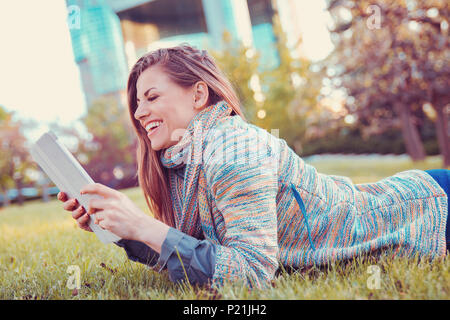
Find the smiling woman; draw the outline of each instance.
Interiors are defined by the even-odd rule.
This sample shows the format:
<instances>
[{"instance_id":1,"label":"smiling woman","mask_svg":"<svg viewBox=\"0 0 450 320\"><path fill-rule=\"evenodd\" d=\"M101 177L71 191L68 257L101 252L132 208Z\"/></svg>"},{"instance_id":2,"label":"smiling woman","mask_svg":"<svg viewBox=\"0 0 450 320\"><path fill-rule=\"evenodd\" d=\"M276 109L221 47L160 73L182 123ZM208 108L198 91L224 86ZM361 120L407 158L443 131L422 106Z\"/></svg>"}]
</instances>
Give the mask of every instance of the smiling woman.
<instances>
[{"instance_id":1,"label":"smiling woman","mask_svg":"<svg viewBox=\"0 0 450 320\"><path fill-rule=\"evenodd\" d=\"M217 103L222 100L226 101L232 109L232 114L238 114L244 119L237 96L232 86L206 51L200 51L188 46L178 47L158 50L150 53L138 60L130 73L128 84L128 100L131 118L139 139L138 162L139 179L141 187L145 190L147 202L156 218L174 227L175 222L167 178L167 169L160 163L161 151L177 144L186 132L188 125L197 114L206 107ZM156 131L147 131L148 127L155 119L162 122Z\"/></svg>"},{"instance_id":2,"label":"smiling woman","mask_svg":"<svg viewBox=\"0 0 450 320\"><path fill-rule=\"evenodd\" d=\"M284 141L247 122L243 116L233 88L207 53L185 45L150 52L137 61L130 73L128 84L129 113L139 140L138 155L139 183L154 217L144 214L122 193L99 184L87 186L82 191L103 196L104 200L92 200L87 212L73 200L60 196L66 210L73 210L73 216L82 228L89 230L86 224L90 214L95 212L100 226L122 237L116 244L124 248L130 259L146 264L158 271L167 270L172 281L187 280L195 284L209 283L219 287L226 281L242 281L250 287L266 287L281 266L294 268L324 265L365 255L378 255L382 252L409 257L416 256L430 260L446 256L446 241L450 241L447 228L449 170L428 171L416 170L403 171L374 183L354 185L348 177L322 174L302 160Z\"/></svg>"}]
</instances>

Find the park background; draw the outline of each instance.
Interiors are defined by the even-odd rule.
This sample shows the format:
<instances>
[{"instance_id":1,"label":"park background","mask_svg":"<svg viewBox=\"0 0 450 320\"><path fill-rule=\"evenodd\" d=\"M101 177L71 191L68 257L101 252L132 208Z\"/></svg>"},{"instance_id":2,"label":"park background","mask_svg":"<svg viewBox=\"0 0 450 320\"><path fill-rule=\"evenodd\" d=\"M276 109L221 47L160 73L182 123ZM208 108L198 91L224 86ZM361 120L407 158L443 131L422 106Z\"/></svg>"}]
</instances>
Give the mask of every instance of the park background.
<instances>
[{"instance_id":1,"label":"park background","mask_svg":"<svg viewBox=\"0 0 450 320\"><path fill-rule=\"evenodd\" d=\"M340 269L328 274L342 290L338 295L322 272L303 274L291 281L282 278L268 295L250 295L241 288L217 293L170 287L167 277L145 273L140 266L123 265L128 261L120 249L102 246L94 236L81 233L54 197L58 190L32 160L27 149L44 131L53 130L96 181L125 192L145 211L151 214L137 185L136 142L126 105L126 84L128 72L138 58L150 50L186 42L210 53L230 79L240 97L244 114L249 121L284 139L296 153L323 173L348 176L356 183L373 182L403 170L441 168L450 166L448 2L438 0L376 0L372 1L332 0L74 0L22 1L0 3L0 216L1 264L0 297L5 298L195 298L265 298L393 298L449 298L449 262L435 266L411 265L404 261L383 262L383 270L395 267L399 272L382 285L384 290L370 291L365 284L365 269L349 266L352 277ZM83 281L83 289L74 293L65 286L67 265L78 264L90 280ZM431 268L427 285L419 282L425 268ZM410 274L407 283L401 275ZM114 282L108 275L122 280ZM306 290L299 293L297 285ZM148 292L149 283L155 287Z\"/></svg>"},{"instance_id":2,"label":"park background","mask_svg":"<svg viewBox=\"0 0 450 320\"><path fill-rule=\"evenodd\" d=\"M2 204L7 206L8 200L21 203L26 199L55 193L56 189L32 160L28 152L29 145L44 131L52 129L75 155L95 181L120 189L136 186L136 139L127 110L126 87L128 71L141 55L155 48L175 45L185 42L210 52L231 80L239 94L245 115L249 121L284 139L293 150L302 157L321 154L406 154L414 161L424 161L426 157L440 155L442 162L438 167L450 166L448 10L448 3L444 1L317 1L287 0L157 0L151 1L80 0L38 2L23 1L1 5L2 22L0 58L3 72L0 76L0 189Z\"/></svg>"}]
</instances>

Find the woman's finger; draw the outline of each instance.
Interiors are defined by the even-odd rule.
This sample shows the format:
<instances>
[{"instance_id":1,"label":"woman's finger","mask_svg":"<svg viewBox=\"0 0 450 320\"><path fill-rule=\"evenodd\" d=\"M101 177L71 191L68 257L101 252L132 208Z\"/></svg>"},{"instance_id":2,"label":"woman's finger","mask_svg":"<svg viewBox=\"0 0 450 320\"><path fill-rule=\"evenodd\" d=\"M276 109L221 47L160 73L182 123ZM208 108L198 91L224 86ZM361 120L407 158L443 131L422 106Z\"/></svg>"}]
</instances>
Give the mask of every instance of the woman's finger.
<instances>
[{"instance_id":1,"label":"woman's finger","mask_svg":"<svg viewBox=\"0 0 450 320\"><path fill-rule=\"evenodd\" d=\"M65 201L63 206L64 210L71 211L72 211L78 208L79 206L79 204L77 200L75 199L70 199L66 201Z\"/></svg>"},{"instance_id":2,"label":"woman's finger","mask_svg":"<svg viewBox=\"0 0 450 320\"><path fill-rule=\"evenodd\" d=\"M79 218L76 219L79 224L82 225L88 225L89 219L90 221L90 216L86 214L81 215Z\"/></svg>"},{"instance_id":3,"label":"woman's finger","mask_svg":"<svg viewBox=\"0 0 450 320\"><path fill-rule=\"evenodd\" d=\"M86 213L86 212L83 206L79 206L78 208L72 211L72 216L74 219L78 219L80 217L84 214Z\"/></svg>"},{"instance_id":4,"label":"woman's finger","mask_svg":"<svg viewBox=\"0 0 450 320\"><path fill-rule=\"evenodd\" d=\"M105 220L100 220L98 223L98 224L102 229L109 230L109 222Z\"/></svg>"},{"instance_id":5,"label":"woman's finger","mask_svg":"<svg viewBox=\"0 0 450 320\"><path fill-rule=\"evenodd\" d=\"M104 211L100 211L96 213L95 214L95 220L97 224L98 222L103 220L107 217L107 213Z\"/></svg>"},{"instance_id":6,"label":"woman's finger","mask_svg":"<svg viewBox=\"0 0 450 320\"><path fill-rule=\"evenodd\" d=\"M84 215L77 219L77 223L80 228L87 231L92 232L92 230L89 226L89 222L90 218L89 215L85 214Z\"/></svg>"},{"instance_id":7,"label":"woman's finger","mask_svg":"<svg viewBox=\"0 0 450 320\"><path fill-rule=\"evenodd\" d=\"M102 184L98 183L93 183L95 184L89 184L85 186L80 190L80 194L97 194L106 198L114 197L117 198L120 193L117 191Z\"/></svg>"},{"instance_id":8,"label":"woman's finger","mask_svg":"<svg viewBox=\"0 0 450 320\"><path fill-rule=\"evenodd\" d=\"M90 214L92 214L98 212L99 210L103 210L110 207L110 205L114 202L110 199L106 199L100 198L102 199L94 198L89 201L87 213Z\"/></svg>"},{"instance_id":9,"label":"woman's finger","mask_svg":"<svg viewBox=\"0 0 450 320\"><path fill-rule=\"evenodd\" d=\"M60 191L57 196L57 199L63 202L67 201L67 197L66 193Z\"/></svg>"}]
</instances>

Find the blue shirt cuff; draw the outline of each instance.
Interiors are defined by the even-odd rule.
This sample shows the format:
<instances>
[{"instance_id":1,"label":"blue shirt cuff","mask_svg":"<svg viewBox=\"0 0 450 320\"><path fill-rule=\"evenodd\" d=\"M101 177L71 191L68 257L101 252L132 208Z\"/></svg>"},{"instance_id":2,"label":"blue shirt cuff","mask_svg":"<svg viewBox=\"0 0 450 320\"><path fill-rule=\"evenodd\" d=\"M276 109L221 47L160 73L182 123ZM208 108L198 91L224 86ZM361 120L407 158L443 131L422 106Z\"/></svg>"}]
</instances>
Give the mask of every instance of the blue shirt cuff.
<instances>
[{"instance_id":1,"label":"blue shirt cuff","mask_svg":"<svg viewBox=\"0 0 450 320\"><path fill-rule=\"evenodd\" d=\"M133 261L142 263L147 265L153 268L156 264L159 257L158 253L144 243L140 242L140 241L124 239L120 239L120 240L114 243L118 246L124 248L128 258Z\"/></svg>"},{"instance_id":2,"label":"blue shirt cuff","mask_svg":"<svg viewBox=\"0 0 450 320\"><path fill-rule=\"evenodd\" d=\"M184 280L197 284L203 284L211 280L215 269L216 251L216 246L212 243L206 240L199 240L180 231L171 227L169 230L166 238L162 245L161 252L157 265L161 270L166 266L169 272L169 277L171 281L176 282Z\"/></svg>"},{"instance_id":3,"label":"blue shirt cuff","mask_svg":"<svg viewBox=\"0 0 450 320\"><path fill-rule=\"evenodd\" d=\"M159 272L164 269L170 256L175 252L175 248L183 238L184 234L178 230L172 227L170 227L165 239L161 247L161 251L160 256L157 262L155 267L158 268L158 272Z\"/></svg>"}]
</instances>

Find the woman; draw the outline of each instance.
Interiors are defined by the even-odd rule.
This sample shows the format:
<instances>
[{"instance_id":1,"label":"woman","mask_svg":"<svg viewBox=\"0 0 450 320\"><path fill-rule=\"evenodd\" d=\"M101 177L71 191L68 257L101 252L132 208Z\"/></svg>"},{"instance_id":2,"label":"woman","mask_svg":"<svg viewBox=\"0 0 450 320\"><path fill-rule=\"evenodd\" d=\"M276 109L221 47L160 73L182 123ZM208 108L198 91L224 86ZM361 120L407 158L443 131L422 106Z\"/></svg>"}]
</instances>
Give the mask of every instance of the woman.
<instances>
[{"instance_id":1,"label":"woman","mask_svg":"<svg viewBox=\"0 0 450 320\"><path fill-rule=\"evenodd\" d=\"M100 184L87 185L80 192L100 195L105 199L92 200L87 211L61 191L58 197L84 230L91 231L88 225L89 214L95 213L97 224L123 238L117 244L125 249L129 258L146 264L159 271L167 268L171 281L187 280L199 284L210 282L214 286L221 286L226 281L244 280L251 287L261 287L274 277L276 271L281 265L292 267L320 265L352 258L362 254L376 254L391 248L393 254L434 258L446 256L446 228L448 201L445 185L448 191L449 170L439 170L428 173L418 170L402 172L375 183L354 185L349 178L321 174L295 154L284 141L245 121L233 88L207 52L185 45L151 52L139 59L131 71L128 82L128 100L130 116L139 140L138 157L139 182L154 218L146 215L123 194Z\"/></svg>"}]
</instances>

